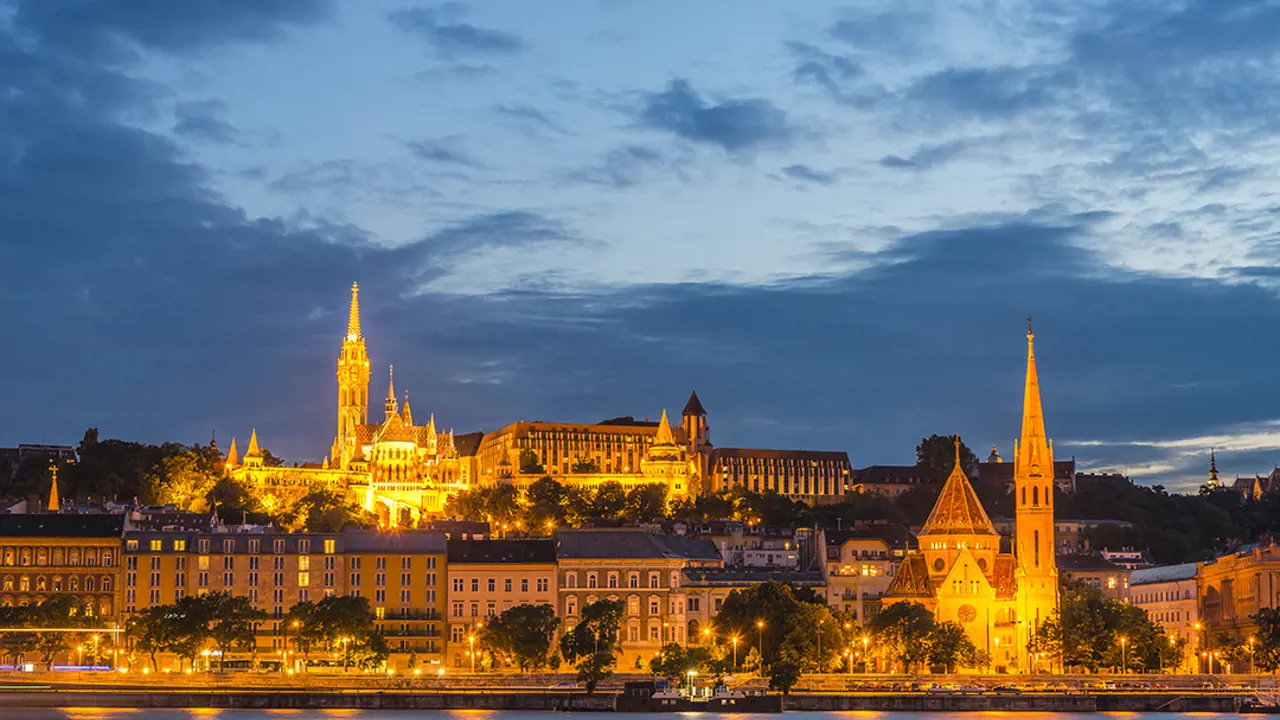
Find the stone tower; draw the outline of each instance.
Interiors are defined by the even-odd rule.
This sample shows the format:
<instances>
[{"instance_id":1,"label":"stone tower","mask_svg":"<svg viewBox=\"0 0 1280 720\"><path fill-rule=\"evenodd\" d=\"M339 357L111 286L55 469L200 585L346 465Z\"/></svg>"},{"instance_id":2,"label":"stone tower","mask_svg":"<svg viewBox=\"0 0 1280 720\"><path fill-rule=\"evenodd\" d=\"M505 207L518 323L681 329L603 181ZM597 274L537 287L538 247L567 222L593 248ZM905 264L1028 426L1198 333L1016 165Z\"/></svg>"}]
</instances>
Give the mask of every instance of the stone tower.
<instances>
[{"instance_id":1,"label":"stone tower","mask_svg":"<svg viewBox=\"0 0 1280 720\"><path fill-rule=\"evenodd\" d=\"M1015 551L1018 563L1017 584L1020 650L1024 650L1040 625L1047 621L1058 605L1058 577L1055 554L1053 493L1055 476L1052 442L1046 437L1034 349L1034 336L1029 322L1027 336L1028 348L1021 435L1014 454L1015 501L1016 505Z\"/></svg>"},{"instance_id":2,"label":"stone tower","mask_svg":"<svg viewBox=\"0 0 1280 720\"><path fill-rule=\"evenodd\" d=\"M331 456L339 468L346 469L352 459L359 454L357 435L357 426L366 424L368 412L368 392L370 377L370 365L364 339L361 333L358 296L358 284L352 283L348 329L343 341L337 364L338 404L337 434Z\"/></svg>"}]
</instances>

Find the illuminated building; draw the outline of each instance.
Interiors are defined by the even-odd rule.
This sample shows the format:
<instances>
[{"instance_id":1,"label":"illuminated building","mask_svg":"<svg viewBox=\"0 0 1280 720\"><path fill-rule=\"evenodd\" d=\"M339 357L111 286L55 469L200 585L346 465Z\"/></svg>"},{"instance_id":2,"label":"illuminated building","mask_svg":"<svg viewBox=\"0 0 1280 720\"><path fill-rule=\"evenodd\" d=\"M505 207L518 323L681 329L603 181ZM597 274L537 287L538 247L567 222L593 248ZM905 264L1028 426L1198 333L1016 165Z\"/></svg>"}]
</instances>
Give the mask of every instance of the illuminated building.
<instances>
[{"instance_id":1,"label":"illuminated building","mask_svg":"<svg viewBox=\"0 0 1280 720\"><path fill-rule=\"evenodd\" d=\"M1012 554L1000 550L1000 537L961 467L958 435L954 468L943 487L928 520L918 534L919 550L908 553L883 599L885 605L908 600L922 603L941 621L957 621L979 649L988 653L996 670L1029 671L1040 670L1027 656L1026 647L1041 623L1047 621L1058 605L1058 574L1056 562L1053 507L1054 469L1052 446L1045 433L1032 334L1028 328L1028 348L1021 436L1014 453L1015 529Z\"/></svg>"},{"instance_id":2,"label":"illuminated building","mask_svg":"<svg viewBox=\"0 0 1280 720\"><path fill-rule=\"evenodd\" d=\"M481 624L519 604L556 606L556 543L551 539L479 540L449 539L448 544L447 580L448 632L447 652L453 668L470 670L474 660L477 670L481 667L479 639Z\"/></svg>"},{"instance_id":3,"label":"illuminated building","mask_svg":"<svg viewBox=\"0 0 1280 720\"><path fill-rule=\"evenodd\" d=\"M79 598L85 615L99 619L110 626L116 624L119 610L118 560L125 519L120 515L23 514L19 515L0 515L0 605L13 607L39 604L56 595L68 594Z\"/></svg>"},{"instance_id":4,"label":"illuminated building","mask_svg":"<svg viewBox=\"0 0 1280 720\"><path fill-rule=\"evenodd\" d=\"M1185 563L1176 565L1145 568L1133 571L1129 578L1130 602L1146 612L1150 620L1160 626L1167 637L1174 641L1185 639L1187 648L1181 669L1193 673L1196 667L1200 640L1197 628L1201 624L1197 601L1198 563Z\"/></svg>"}]
</instances>

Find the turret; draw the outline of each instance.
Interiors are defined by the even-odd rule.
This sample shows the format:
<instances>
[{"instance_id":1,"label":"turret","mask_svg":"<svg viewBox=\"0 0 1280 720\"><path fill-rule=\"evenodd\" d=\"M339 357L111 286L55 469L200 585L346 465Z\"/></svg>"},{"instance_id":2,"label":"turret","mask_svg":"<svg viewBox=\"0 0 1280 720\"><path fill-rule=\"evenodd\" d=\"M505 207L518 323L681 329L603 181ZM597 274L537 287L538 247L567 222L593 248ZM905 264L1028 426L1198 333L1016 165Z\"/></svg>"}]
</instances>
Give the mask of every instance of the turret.
<instances>
[{"instance_id":1,"label":"turret","mask_svg":"<svg viewBox=\"0 0 1280 720\"><path fill-rule=\"evenodd\" d=\"M352 284L347 332L342 343L337 365L338 403L337 432L332 452L333 461L341 468L345 468L350 459L356 455L357 426L368 423L368 397L370 374L370 365L361 329L357 283Z\"/></svg>"},{"instance_id":2,"label":"turret","mask_svg":"<svg viewBox=\"0 0 1280 720\"><path fill-rule=\"evenodd\" d=\"M51 467L52 472L50 492L48 502L46 508L47 512L55 513L60 511L60 500L57 480L58 472L58 466L56 463Z\"/></svg>"},{"instance_id":3,"label":"turret","mask_svg":"<svg viewBox=\"0 0 1280 720\"><path fill-rule=\"evenodd\" d=\"M405 397L404 406L402 414L403 422L408 426L412 426L413 422L412 413L409 400L408 392L407 389L404 393Z\"/></svg>"},{"instance_id":4,"label":"turret","mask_svg":"<svg viewBox=\"0 0 1280 720\"><path fill-rule=\"evenodd\" d=\"M264 455L259 446L256 434L256 429L252 429L249 446L244 455L244 466L252 468L258 468L263 467Z\"/></svg>"},{"instance_id":5,"label":"turret","mask_svg":"<svg viewBox=\"0 0 1280 720\"><path fill-rule=\"evenodd\" d=\"M1216 450L1211 448L1211 460L1207 485L1209 489L1218 489L1221 485L1217 468L1216 467Z\"/></svg>"},{"instance_id":6,"label":"turret","mask_svg":"<svg viewBox=\"0 0 1280 720\"><path fill-rule=\"evenodd\" d=\"M236 439L233 435L225 460L224 467L227 473L237 468L240 463Z\"/></svg>"},{"instance_id":7,"label":"turret","mask_svg":"<svg viewBox=\"0 0 1280 720\"><path fill-rule=\"evenodd\" d=\"M394 366L389 366L389 384L388 393L384 402L385 418L387 421L394 415L398 413L398 404L395 397L394 384Z\"/></svg>"}]
</instances>

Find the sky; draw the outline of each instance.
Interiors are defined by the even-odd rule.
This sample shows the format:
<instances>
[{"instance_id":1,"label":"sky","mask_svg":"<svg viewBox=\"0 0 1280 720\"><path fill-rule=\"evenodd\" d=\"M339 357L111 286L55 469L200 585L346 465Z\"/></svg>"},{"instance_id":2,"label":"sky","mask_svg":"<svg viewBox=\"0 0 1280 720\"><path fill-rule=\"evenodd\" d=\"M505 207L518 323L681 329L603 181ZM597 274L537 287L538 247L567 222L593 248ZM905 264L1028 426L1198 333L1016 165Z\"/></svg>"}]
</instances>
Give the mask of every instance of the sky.
<instances>
[{"instance_id":1,"label":"sky","mask_svg":"<svg viewBox=\"0 0 1280 720\"><path fill-rule=\"evenodd\" d=\"M391 363L416 412L460 433L526 420L577 422L678 412L693 389L705 404L717 446L846 450L855 466L910 463L921 436L957 433L982 457L995 444L1007 458L1019 429L1027 315L1033 315L1046 421L1059 458L1184 490L1204 481L1211 446L1226 478L1269 472L1280 460L1277 138L1280 111L1280 4L1237 0L982 0L782 3L771 0L489 0L442 4L397 0L0 0L0 427L0 443L77 443L86 428L145 442L245 439L255 427L263 444L289 460L319 460L336 432L335 366L352 282L358 281L377 399Z\"/></svg>"}]
</instances>

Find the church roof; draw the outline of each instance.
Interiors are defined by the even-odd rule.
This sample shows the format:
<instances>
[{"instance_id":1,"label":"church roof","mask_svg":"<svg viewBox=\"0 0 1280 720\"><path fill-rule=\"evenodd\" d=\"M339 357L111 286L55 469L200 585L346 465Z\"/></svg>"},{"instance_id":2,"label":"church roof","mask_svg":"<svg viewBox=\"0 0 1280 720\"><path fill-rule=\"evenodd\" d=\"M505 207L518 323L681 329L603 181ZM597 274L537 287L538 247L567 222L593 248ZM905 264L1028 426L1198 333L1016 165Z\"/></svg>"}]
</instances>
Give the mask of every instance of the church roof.
<instances>
[{"instance_id":1,"label":"church roof","mask_svg":"<svg viewBox=\"0 0 1280 720\"><path fill-rule=\"evenodd\" d=\"M675 445L675 442L665 409L664 407L661 417L658 428L655 434L654 443L655 446L662 446Z\"/></svg>"},{"instance_id":2,"label":"church roof","mask_svg":"<svg viewBox=\"0 0 1280 720\"><path fill-rule=\"evenodd\" d=\"M886 597L922 597L933 598L936 593L929 576L925 555L917 550L908 554L902 562L897 574L885 592Z\"/></svg>"},{"instance_id":3,"label":"church roof","mask_svg":"<svg viewBox=\"0 0 1280 720\"><path fill-rule=\"evenodd\" d=\"M957 437L957 454L956 463L919 535L937 535L941 534L964 535L998 535L968 479L961 468L958 454L959 442Z\"/></svg>"},{"instance_id":4,"label":"church roof","mask_svg":"<svg viewBox=\"0 0 1280 720\"><path fill-rule=\"evenodd\" d=\"M995 589L997 598L1011 598L1015 595L1017 587L1016 572L1016 557L1007 553L1000 553L995 557L993 569L989 580Z\"/></svg>"},{"instance_id":5,"label":"church roof","mask_svg":"<svg viewBox=\"0 0 1280 720\"><path fill-rule=\"evenodd\" d=\"M468 457L476 455L484 436L484 432L475 432L456 435L453 440L459 456L464 457Z\"/></svg>"},{"instance_id":6,"label":"church roof","mask_svg":"<svg viewBox=\"0 0 1280 720\"><path fill-rule=\"evenodd\" d=\"M417 444L417 438L414 428L405 425L399 414L393 412L383 425L377 435L377 442L409 442Z\"/></svg>"}]
</instances>

